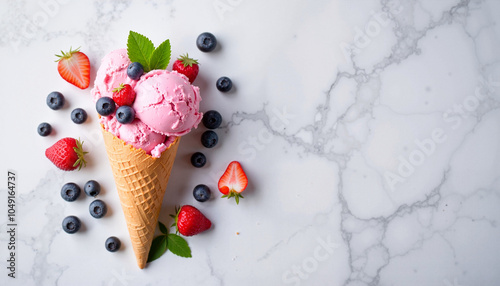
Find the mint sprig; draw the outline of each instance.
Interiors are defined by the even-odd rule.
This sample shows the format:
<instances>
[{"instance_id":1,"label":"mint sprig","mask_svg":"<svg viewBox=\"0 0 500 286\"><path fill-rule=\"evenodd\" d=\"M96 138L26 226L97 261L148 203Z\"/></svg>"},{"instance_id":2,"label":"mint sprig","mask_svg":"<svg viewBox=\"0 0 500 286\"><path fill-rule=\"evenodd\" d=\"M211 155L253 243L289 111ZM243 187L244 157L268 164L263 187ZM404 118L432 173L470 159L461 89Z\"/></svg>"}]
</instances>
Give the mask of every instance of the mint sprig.
<instances>
[{"instance_id":1,"label":"mint sprig","mask_svg":"<svg viewBox=\"0 0 500 286\"><path fill-rule=\"evenodd\" d=\"M146 37L136 32L130 31L127 42L127 50L128 56L131 62L139 62L144 68L145 72L151 70L149 64L149 60L152 54L155 49L154 44Z\"/></svg>"},{"instance_id":2,"label":"mint sprig","mask_svg":"<svg viewBox=\"0 0 500 286\"><path fill-rule=\"evenodd\" d=\"M168 248L172 253L181 257L189 258L192 257L190 248L189 247L186 240L180 236L176 234L168 234L168 244L169 244Z\"/></svg>"},{"instance_id":3,"label":"mint sprig","mask_svg":"<svg viewBox=\"0 0 500 286\"><path fill-rule=\"evenodd\" d=\"M171 48L169 40L167 39L156 48L153 52L150 58L149 62L151 69L166 69L170 60L171 54Z\"/></svg>"},{"instance_id":4,"label":"mint sprig","mask_svg":"<svg viewBox=\"0 0 500 286\"><path fill-rule=\"evenodd\" d=\"M160 235L153 239L149 254L148 253L148 258L147 262L150 262L155 260L162 256L167 250L168 248L168 242L167 235Z\"/></svg>"},{"instance_id":5,"label":"mint sprig","mask_svg":"<svg viewBox=\"0 0 500 286\"><path fill-rule=\"evenodd\" d=\"M166 226L162 223L159 220L158 225L159 223L159 229L162 233L166 235L168 234L168 230Z\"/></svg>"},{"instance_id":6,"label":"mint sprig","mask_svg":"<svg viewBox=\"0 0 500 286\"><path fill-rule=\"evenodd\" d=\"M162 234L154 238L148 256L147 262L151 262L157 259L163 255L169 249L172 253L181 257L185 257L187 258L192 257L190 248L186 240L180 236L176 234L169 234L166 226L162 223L158 222L160 230Z\"/></svg>"},{"instance_id":7,"label":"mint sprig","mask_svg":"<svg viewBox=\"0 0 500 286\"><path fill-rule=\"evenodd\" d=\"M131 62L138 62L144 67L144 72L148 72L155 69L166 69L169 63L171 55L171 48L170 43L168 39L162 43L155 49L154 45L151 40L144 36L134 31L130 31L127 42L127 50L128 56Z\"/></svg>"}]
</instances>

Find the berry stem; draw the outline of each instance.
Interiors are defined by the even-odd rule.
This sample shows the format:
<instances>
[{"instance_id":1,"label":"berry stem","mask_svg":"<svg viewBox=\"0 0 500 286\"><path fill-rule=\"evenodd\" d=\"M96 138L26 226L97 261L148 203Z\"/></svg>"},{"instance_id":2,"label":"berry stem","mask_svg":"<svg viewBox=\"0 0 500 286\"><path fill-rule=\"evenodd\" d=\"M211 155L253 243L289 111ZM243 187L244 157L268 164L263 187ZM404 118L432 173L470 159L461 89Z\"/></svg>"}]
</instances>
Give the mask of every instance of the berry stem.
<instances>
[{"instance_id":1,"label":"berry stem","mask_svg":"<svg viewBox=\"0 0 500 286\"><path fill-rule=\"evenodd\" d=\"M73 147L73 149L77 155L78 156L78 160L73 164L73 167L79 166L79 169L77 170L81 170L83 168L81 167L86 167L85 155L89 152L87 152L83 151L83 141L77 140L75 139L77 147Z\"/></svg>"},{"instance_id":2,"label":"berry stem","mask_svg":"<svg viewBox=\"0 0 500 286\"><path fill-rule=\"evenodd\" d=\"M228 194L222 196L221 198L226 198L230 199L230 198L234 197L237 204L238 206L239 202L240 197L241 198L245 198L240 194L242 193L239 193L232 189Z\"/></svg>"},{"instance_id":3,"label":"berry stem","mask_svg":"<svg viewBox=\"0 0 500 286\"><path fill-rule=\"evenodd\" d=\"M186 52L186 55L182 55L177 59L179 60L183 63L184 67L190 66L188 67L190 67L194 64L198 64L198 61L195 59L189 58L188 54Z\"/></svg>"},{"instance_id":4,"label":"berry stem","mask_svg":"<svg viewBox=\"0 0 500 286\"><path fill-rule=\"evenodd\" d=\"M71 46L70 49L67 53L61 50L61 55L55 55L59 58L54 62L59 62L60 60L69 58L75 53L80 51L80 47L76 48L78 49L73 50Z\"/></svg>"}]
</instances>

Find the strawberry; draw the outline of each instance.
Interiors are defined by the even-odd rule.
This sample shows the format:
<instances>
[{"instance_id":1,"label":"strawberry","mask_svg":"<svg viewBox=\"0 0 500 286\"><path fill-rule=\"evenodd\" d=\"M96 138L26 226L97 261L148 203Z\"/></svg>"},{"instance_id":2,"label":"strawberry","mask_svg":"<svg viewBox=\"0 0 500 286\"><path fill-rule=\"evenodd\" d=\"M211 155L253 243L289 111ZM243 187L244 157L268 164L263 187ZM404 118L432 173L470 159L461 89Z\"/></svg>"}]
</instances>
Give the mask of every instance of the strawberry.
<instances>
[{"instance_id":1,"label":"strawberry","mask_svg":"<svg viewBox=\"0 0 500 286\"><path fill-rule=\"evenodd\" d=\"M240 193L244 191L248 184L248 180L245 173L242 168L239 162L233 160L228 166L226 170L220 179L218 185L219 191L223 194L222 198L227 197L228 199L235 196L236 203L239 204L239 198L244 198Z\"/></svg>"},{"instance_id":2,"label":"strawberry","mask_svg":"<svg viewBox=\"0 0 500 286\"><path fill-rule=\"evenodd\" d=\"M48 148L45 152L46 157L57 167L62 170L67 171L75 170L77 168L80 170L82 167L86 166L86 162L83 156L88 153L83 151L82 147L83 143L73 138L68 137L59 140L55 144Z\"/></svg>"},{"instance_id":3,"label":"strawberry","mask_svg":"<svg viewBox=\"0 0 500 286\"><path fill-rule=\"evenodd\" d=\"M128 84L125 84L121 83L117 88L113 89L113 99L115 103L119 106L124 106L122 105L131 106L135 100L136 95L135 92L132 87Z\"/></svg>"},{"instance_id":4,"label":"strawberry","mask_svg":"<svg viewBox=\"0 0 500 286\"><path fill-rule=\"evenodd\" d=\"M196 208L190 205L183 205L180 209L176 208L176 215L170 215L176 220L172 226L176 226L178 232L185 236L192 236L207 230L211 228L211 221L207 218Z\"/></svg>"},{"instance_id":5,"label":"strawberry","mask_svg":"<svg viewBox=\"0 0 500 286\"><path fill-rule=\"evenodd\" d=\"M83 53L79 51L79 48L73 51L70 47L70 51L67 53L61 51L62 55L55 55L60 58L55 62L58 62L58 71L62 78L68 82L76 86L81 89L85 89L89 86L90 80L90 65L88 57Z\"/></svg>"},{"instance_id":6,"label":"strawberry","mask_svg":"<svg viewBox=\"0 0 500 286\"><path fill-rule=\"evenodd\" d=\"M193 83L197 76L199 71L198 61L194 59L189 58L187 54L179 57L173 64L173 65L172 69L184 75L189 79L190 83Z\"/></svg>"}]
</instances>

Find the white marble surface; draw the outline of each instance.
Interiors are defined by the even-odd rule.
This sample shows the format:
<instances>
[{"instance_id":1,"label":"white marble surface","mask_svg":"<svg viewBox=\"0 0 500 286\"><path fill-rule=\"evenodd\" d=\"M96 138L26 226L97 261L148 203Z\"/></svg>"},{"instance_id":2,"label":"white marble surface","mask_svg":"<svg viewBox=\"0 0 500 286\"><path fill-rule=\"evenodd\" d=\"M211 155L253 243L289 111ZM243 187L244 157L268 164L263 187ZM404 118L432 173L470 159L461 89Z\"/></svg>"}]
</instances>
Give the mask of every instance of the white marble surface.
<instances>
[{"instance_id":1,"label":"white marble surface","mask_svg":"<svg viewBox=\"0 0 500 286\"><path fill-rule=\"evenodd\" d=\"M273 1L225 0L195 1L0 1L0 49L2 89L0 112L2 130L0 201L0 285L427 285L450 286L500 285L500 239L500 32L500 0L400 0ZM224 117L224 127L218 131L221 141L214 150L203 150L198 138L204 129L199 128L183 138L159 220L170 223L169 215L176 204L192 204L200 208L214 223L213 230L188 239L194 257L188 260L167 254L140 271L136 265L89 93L64 82L57 74L54 53L79 45L92 61L92 81L100 60L109 50L124 47L129 29L149 36L156 45L170 37L174 56L187 52L201 61L201 73L196 82L203 94L202 110L218 109ZM240 205L219 198L200 204L190 194L195 184L206 183L217 196L216 180L230 160L240 160L251 182ZM81 172L59 172L44 156L44 150L62 136L82 137L89 152L90 165ZM59 198L60 185L72 181L82 184L91 178L100 181L104 190L101 196L111 210L105 218L96 221L88 214L89 197L70 204ZM6 170L16 170L18 177L17 214L17 279L7 278ZM196 35L208 30L216 35L222 49L210 54L201 53L195 46ZM71 214L79 215L85 226L83 232L70 236L60 229L62 217ZM54 89L65 93L69 105L57 113L45 106L45 96ZM232 77L236 91L225 96L215 89L214 82L222 74ZM70 121L70 111L83 106L91 115L87 123L77 126ZM190 153L202 150L210 162L202 169L194 169L189 162ZM121 238L124 245L118 253L107 253L103 241L112 234ZM35 129L41 121L51 122L57 133L47 138L39 137Z\"/></svg>"}]
</instances>

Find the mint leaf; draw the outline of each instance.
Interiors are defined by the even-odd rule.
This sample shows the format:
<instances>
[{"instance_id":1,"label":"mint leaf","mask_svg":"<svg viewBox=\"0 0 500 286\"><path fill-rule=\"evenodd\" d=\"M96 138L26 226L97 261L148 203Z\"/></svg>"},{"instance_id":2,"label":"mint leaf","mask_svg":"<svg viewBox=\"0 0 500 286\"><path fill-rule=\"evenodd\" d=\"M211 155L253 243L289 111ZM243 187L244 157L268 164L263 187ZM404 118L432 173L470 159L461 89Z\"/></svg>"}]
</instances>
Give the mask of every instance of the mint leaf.
<instances>
[{"instance_id":1,"label":"mint leaf","mask_svg":"<svg viewBox=\"0 0 500 286\"><path fill-rule=\"evenodd\" d=\"M167 40L160 44L153 52L149 61L150 66L151 70L156 69L166 69L169 63L171 55L171 48L169 40L167 38Z\"/></svg>"},{"instance_id":2,"label":"mint leaf","mask_svg":"<svg viewBox=\"0 0 500 286\"><path fill-rule=\"evenodd\" d=\"M159 222L159 228L162 233L166 235L168 234L168 230L166 226L162 223L159 220L158 224Z\"/></svg>"},{"instance_id":3,"label":"mint leaf","mask_svg":"<svg viewBox=\"0 0 500 286\"><path fill-rule=\"evenodd\" d=\"M148 38L136 32L130 31L127 42L127 50L128 56L131 62L137 62L141 63L144 68L144 72L147 72L151 70L149 63L149 61L154 50L155 50L154 45Z\"/></svg>"},{"instance_id":4,"label":"mint leaf","mask_svg":"<svg viewBox=\"0 0 500 286\"><path fill-rule=\"evenodd\" d=\"M148 255L148 259L147 262L150 262L155 260L165 253L168 247L168 242L167 235L160 235L155 238L152 242L152 244Z\"/></svg>"},{"instance_id":5,"label":"mint leaf","mask_svg":"<svg viewBox=\"0 0 500 286\"><path fill-rule=\"evenodd\" d=\"M191 251L185 239L176 234L169 234L168 237L168 248L172 253L181 257L192 257L191 255Z\"/></svg>"}]
</instances>

